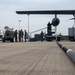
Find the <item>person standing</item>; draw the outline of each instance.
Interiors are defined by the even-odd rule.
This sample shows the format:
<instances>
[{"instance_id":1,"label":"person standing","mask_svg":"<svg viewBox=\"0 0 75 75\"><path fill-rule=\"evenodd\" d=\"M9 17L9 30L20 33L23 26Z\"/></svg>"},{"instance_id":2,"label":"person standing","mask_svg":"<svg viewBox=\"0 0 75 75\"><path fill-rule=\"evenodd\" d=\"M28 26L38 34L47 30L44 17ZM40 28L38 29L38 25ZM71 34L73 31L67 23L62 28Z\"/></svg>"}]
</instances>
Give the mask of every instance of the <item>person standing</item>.
<instances>
[{"instance_id":1,"label":"person standing","mask_svg":"<svg viewBox=\"0 0 75 75\"><path fill-rule=\"evenodd\" d=\"M24 34L25 42L26 42L27 33L25 29L25 36Z\"/></svg>"},{"instance_id":2,"label":"person standing","mask_svg":"<svg viewBox=\"0 0 75 75\"><path fill-rule=\"evenodd\" d=\"M21 42L21 31L19 29L19 42Z\"/></svg>"},{"instance_id":3,"label":"person standing","mask_svg":"<svg viewBox=\"0 0 75 75\"><path fill-rule=\"evenodd\" d=\"M23 42L23 36L24 34L22 28L20 32L21 38L21 42Z\"/></svg>"},{"instance_id":4,"label":"person standing","mask_svg":"<svg viewBox=\"0 0 75 75\"><path fill-rule=\"evenodd\" d=\"M41 42L43 42L43 31L41 31Z\"/></svg>"},{"instance_id":5,"label":"person standing","mask_svg":"<svg viewBox=\"0 0 75 75\"><path fill-rule=\"evenodd\" d=\"M14 34L15 42L17 42L17 30L15 30Z\"/></svg>"}]
</instances>

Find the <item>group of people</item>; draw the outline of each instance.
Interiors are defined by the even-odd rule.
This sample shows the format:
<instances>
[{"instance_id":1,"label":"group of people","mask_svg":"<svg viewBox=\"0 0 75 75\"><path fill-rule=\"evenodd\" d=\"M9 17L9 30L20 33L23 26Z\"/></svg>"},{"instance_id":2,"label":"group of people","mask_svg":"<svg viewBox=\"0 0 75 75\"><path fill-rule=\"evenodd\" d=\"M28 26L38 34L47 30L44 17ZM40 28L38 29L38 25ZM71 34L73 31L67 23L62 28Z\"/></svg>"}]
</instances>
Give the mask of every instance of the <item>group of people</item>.
<instances>
[{"instance_id":1,"label":"group of people","mask_svg":"<svg viewBox=\"0 0 75 75\"><path fill-rule=\"evenodd\" d=\"M15 42L23 42L23 39L26 43L26 38L28 38L28 35L25 29L24 32L21 28L21 30L17 31L19 30L15 30L14 33L14 38ZM40 39L43 43L43 30L40 35L41 35L40 38Z\"/></svg>"},{"instance_id":2,"label":"group of people","mask_svg":"<svg viewBox=\"0 0 75 75\"><path fill-rule=\"evenodd\" d=\"M23 37L26 39L26 31L25 29L25 34L22 29L18 31L16 30L15 29L14 33L15 42L19 42L17 41L22 42L23 42ZM25 41L26 41L26 40L25 40Z\"/></svg>"}]
</instances>

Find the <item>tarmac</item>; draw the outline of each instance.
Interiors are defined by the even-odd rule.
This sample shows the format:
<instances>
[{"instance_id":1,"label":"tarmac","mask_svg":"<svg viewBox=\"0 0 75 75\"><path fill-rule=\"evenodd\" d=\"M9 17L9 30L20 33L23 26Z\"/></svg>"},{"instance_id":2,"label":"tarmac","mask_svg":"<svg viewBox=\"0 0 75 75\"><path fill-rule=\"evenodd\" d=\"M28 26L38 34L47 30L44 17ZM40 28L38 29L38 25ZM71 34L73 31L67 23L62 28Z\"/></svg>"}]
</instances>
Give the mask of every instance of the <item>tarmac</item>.
<instances>
[{"instance_id":1,"label":"tarmac","mask_svg":"<svg viewBox=\"0 0 75 75\"><path fill-rule=\"evenodd\" d=\"M75 64L73 63L72 62L63 50L58 46L56 42L13 42L15 43L8 42L4 43L0 42L0 75L75 75ZM59 42L63 45L68 48L70 48L75 51L75 42Z\"/></svg>"}]
</instances>

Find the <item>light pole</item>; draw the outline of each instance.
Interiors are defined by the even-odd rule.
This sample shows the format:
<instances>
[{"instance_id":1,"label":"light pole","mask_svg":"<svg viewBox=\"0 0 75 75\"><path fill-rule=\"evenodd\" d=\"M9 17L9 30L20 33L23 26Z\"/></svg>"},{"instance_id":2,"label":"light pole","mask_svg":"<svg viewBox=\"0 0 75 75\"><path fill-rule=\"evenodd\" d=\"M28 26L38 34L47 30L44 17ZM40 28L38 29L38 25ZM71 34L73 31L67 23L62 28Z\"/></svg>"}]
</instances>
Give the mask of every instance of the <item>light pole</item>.
<instances>
[{"instance_id":1,"label":"light pole","mask_svg":"<svg viewBox=\"0 0 75 75\"><path fill-rule=\"evenodd\" d=\"M29 13L28 16L28 40L30 39L29 35L30 37L29 32Z\"/></svg>"},{"instance_id":2,"label":"light pole","mask_svg":"<svg viewBox=\"0 0 75 75\"><path fill-rule=\"evenodd\" d=\"M20 29L20 24L21 20L17 20L19 21L19 31Z\"/></svg>"},{"instance_id":3,"label":"light pole","mask_svg":"<svg viewBox=\"0 0 75 75\"><path fill-rule=\"evenodd\" d=\"M28 15L28 35L29 33L29 13Z\"/></svg>"}]
</instances>

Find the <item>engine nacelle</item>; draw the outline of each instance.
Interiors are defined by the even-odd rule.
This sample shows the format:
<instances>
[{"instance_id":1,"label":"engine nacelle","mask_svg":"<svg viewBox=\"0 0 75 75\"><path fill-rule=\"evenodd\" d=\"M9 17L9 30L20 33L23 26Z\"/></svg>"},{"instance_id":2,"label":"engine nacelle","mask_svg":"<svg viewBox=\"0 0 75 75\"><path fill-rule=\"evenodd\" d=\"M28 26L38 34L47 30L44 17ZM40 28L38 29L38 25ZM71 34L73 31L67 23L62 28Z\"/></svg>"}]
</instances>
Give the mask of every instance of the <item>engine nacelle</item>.
<instances>
[{"instance_id":1,"label":"engine nacelle","mask_svg":"<svg viewBox=\"0 0 75 75\"><path fill-rule=\"evenodd\" d=\"M53 26L58 26L60 22L61 21L57 18L53 18L52 23Z\"/></svg>"}]
</instances>

